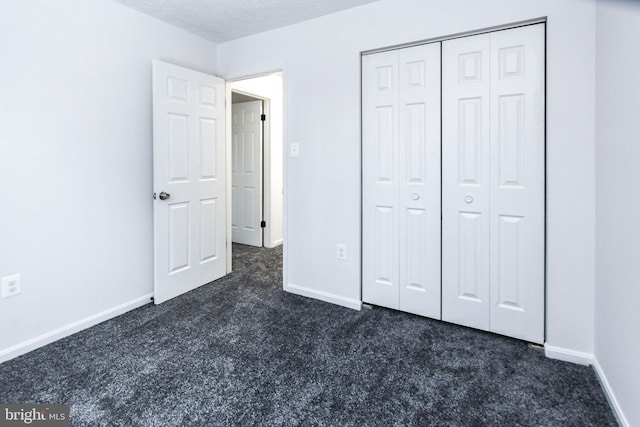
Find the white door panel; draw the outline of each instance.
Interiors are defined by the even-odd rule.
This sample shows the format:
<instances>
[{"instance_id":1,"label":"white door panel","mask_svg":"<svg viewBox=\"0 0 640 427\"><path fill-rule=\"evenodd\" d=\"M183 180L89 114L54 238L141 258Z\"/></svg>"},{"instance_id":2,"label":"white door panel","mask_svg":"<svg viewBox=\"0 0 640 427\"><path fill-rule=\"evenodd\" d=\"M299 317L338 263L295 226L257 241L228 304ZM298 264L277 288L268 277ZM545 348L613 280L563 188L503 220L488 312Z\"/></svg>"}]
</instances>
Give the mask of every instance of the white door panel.
<instances>
[{"instance_id":1,"label":"white door panel","mask_svg":"<svg viewBox=\"0 0 640 427\"><path fill-rule=\"evenodd\" d=\"M263 243L263 230L260 225L263 217L262 207L262 101L251 101L232 104L232 242L261 247Z\"/></svg>"},{"instance_id":2,"label":"white door panel","mask_svg":"<svg viewBox=\"0 0 640 427\"><path fill-rule=\"evenodd\" d=\"M544 25L535 25L443 42L443 319L453 322L540 343L544 340L544 34Z\"/></svg>"},{"instance_id":3,"label":"white door panel","mask_svg":"<svg viewBox=\"0 0 640 427\"><path fill-rule=\"evenodd\" d=\"M440 44L436 43L363 57L363 298L365 302L436 318L440 318L440 63Z\"/></svg>"},{"instance_id":4,"label":"white door panel","mask_svg":"<svg viewBox=\"0 0 640 427\"><path fill-rule=\"evenodd\" d=\"M158 197L154 202L154 301L160 303L225 275L226 269L224 105L224 80L195 71L158 61L153 61L153 119L154 135L153 148L154 164L153 171L154 191Z\"/></svg>"},{"instance_id":5,"label":"white door panel","mask_svg":"<svg viewBox=\"0 0 640 427\"><path fill-rule=\"evenodd\" d=\"M399 248L400 266L399 287L400 293L399 308L404 311L439 319L440 315L440 178L440 42L399 50L399 152L400 172L399 189Z\"/></svg>"},{"instance_id":6,"label":"white door panel","mask_svg":"<svg viewBox=\"0 0 640 427\"><path fill-rule=\"evenodd\" d=\"M544 25L534 25L516 29L491 33L491 61L494 67L491 78L491 100L493 111L491 122L492 179L491 188L491 306L490 319L491 331L542 344L544 337L544 170L545 166L544 135L545 90L544 39Z\"/></svg>"},{"instance_id":7,"label":"white door panel","mask_svg":"<svg viewBox=\"0 0 640 427\"><path fill-rule=\"evenodd\" d=\"M377 305L395 309L399 309L399 241L398 237L399 223L398 191L399 177L398 122L398 56L397 51L363 56L363 234L363 301Z\"/></svg>"},{"instance_id":8,"label":"white door panel","mask_svg":"<svg viewBox=\"0 0 640 427\"><path fill-rule=\"evenodd\" d=\"M490 162L490 35L484 35L461 38L443 42L442 70L443 76L443 90L442 111L443 117L442 168L442 318L447 321L485 330L489 329L490 286L489 282Z\"/></svg>"}]
</instances>

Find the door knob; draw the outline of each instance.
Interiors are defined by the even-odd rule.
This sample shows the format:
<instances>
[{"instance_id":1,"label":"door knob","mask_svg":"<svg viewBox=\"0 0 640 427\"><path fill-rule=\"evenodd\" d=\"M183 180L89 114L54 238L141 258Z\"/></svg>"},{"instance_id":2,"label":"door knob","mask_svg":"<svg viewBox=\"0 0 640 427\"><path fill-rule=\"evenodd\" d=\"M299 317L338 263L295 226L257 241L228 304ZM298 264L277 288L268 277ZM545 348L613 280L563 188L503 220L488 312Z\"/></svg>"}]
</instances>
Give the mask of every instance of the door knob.
<instances>
[{"instance_id":1,"label":"door knob","mask_svg":"<svg viewBox=\"0 0 640 427\"><path fill-rule=\"evenodd\" d=\"M411 197L414 200L418 200L420 199L420 195L417 193L413 193Z\"/></svg>"},{"instance_id":2,"label":"door knob","mask_svg":"<svg viewBox=\"0 0 640 427\"><path fill-rule=\"evenodd\" d=\"M170 198L170 194L165 192L161 192L159 195L160 200L166 200Z\"/></svg>"},{"instance_id":3,"label":"door knob","mask_svg":"<svg viewBox=\"0 0 640 427\"><path fill-rule=\"evenodd\" d=\"M464 199L464 201L468 204L472 203L474 199L473 198L471 195L467 195Z\"/></svg>"}]
</instances>

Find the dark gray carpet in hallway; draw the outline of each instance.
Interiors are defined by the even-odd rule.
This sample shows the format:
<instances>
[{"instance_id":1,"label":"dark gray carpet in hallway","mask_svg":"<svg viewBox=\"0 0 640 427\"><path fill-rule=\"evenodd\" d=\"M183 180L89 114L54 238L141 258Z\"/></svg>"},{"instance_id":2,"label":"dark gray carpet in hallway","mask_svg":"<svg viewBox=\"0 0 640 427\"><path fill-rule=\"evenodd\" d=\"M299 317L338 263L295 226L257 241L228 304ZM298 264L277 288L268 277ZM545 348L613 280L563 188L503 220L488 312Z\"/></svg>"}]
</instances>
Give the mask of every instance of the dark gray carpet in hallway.
<instances>
[{"instance_id":1,"label":"dark gray carpet in hallway","mask_svg":"<svg viewBox=\"0 0 640 427\"><path fill-rule=\"evenodd\" d=\"M157 307L151 304L0 365L0 403L70 403L72 425L84 426L265 425L345 425L550 426L604 426L617 425L592 368L546 359L542 352L519 341L377 307L359 312L282 292L281 249L270 250L234 245L234 274Z\"/></svg>"}]
</instances>

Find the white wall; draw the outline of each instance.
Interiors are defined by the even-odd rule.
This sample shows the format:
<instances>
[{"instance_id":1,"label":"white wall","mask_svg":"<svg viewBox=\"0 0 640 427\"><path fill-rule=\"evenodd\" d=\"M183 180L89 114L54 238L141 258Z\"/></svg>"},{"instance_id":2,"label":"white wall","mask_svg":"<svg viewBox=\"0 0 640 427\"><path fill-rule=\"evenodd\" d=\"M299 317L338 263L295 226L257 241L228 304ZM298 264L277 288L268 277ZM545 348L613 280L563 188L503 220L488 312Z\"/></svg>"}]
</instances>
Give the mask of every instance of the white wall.
<instances>
[{"instance_id":1,"label":"white wall","mask_svg":"<svg viewBox=\"0 0 640 427\"><path fill-rule=\"evenodd\" d=\"M637 217L640 210L639 186L640 144L640 99L636 83L640 66L640 51L635 44L640 38L640 3L629 1L599 0L597 8L597 91L596 152L596 244L595 353L600 369L604 374L629 425L640 426L640 332L640 310L636 304L640 299L640 224Z\"/></svg>"},{"instance_id":2,"label":"white wall","mask_svg":"<svg viewBox=\"0 0 640 427\"><path fill-rule=\"evenodd\" d=\"M360 307L360 241L360 51L541 17L548 16L548 55L547 246L547 345L555 357L574 356L587 362L593 351L594 306L595 200L594 190L595 96L595 2L582 0L530 0L526 1L490 0L479 2L471 0L383 0L378 2L288 27L219 45L218 58L220 74L228 78L255 74L274 69L283 69L285 77L285 144L300 142L300 158L285 158L285 286L287 290L353 307ZM337 243L347 243L347 261L339 261L335 257Z\"/></svg>"},{"instance_id":3,"label":"white wall","mask_svg":"<svg viewBox=\"0 0 640 427\"><path fill-rule=\"evenodd\" d=\"M265 147L265 177L265 218L267 225L265 229L264 246L270 248L277 246L283 242L283 113L283 88L282 73L274 73L268 75L235 81L230 84L232 88L270 100L270 115L269 119L270 135L268 147Z\"/></svg>"},{"instance_id":4,"label":"white wall","mask_svg":"<svg viewBox=\"0 0 640 427\"><path fill-rule=\"evenodd\" d=\"M151 59L161 59L207 72L216 70L216 45L108 0L22 0L3 3L0 25L0 175L0 276L22 273L23 295L0 300L0 362L37 344L86 325L82 320L95 321L149 301L153 285Z\"/></svg>"}]
</instances>

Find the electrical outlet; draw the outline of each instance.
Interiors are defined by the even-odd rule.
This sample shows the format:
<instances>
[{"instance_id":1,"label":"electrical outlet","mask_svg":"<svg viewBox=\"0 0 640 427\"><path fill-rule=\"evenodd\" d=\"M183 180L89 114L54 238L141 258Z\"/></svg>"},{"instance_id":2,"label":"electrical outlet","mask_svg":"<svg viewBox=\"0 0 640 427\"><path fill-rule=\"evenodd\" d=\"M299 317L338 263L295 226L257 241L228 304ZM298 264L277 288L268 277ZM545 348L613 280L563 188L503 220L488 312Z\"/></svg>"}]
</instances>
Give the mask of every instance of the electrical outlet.
<instances>
[{"instance_id":1,"label":"electrical outlet","mask_svg":"<svg viewBox=\"0 0 640 427\"><path fill-rule=\"evenodd\" d=\"M1 298L6 298L17 295L21 293L21 274L16 274L14 275L5 277L1 279Z\"/></svg>"},{"instance_id":2,"label":"electrical outlet","mask_svg":"<svg viewBox=\"0 0 640 427\"><path fill-rule=\"evenodd\" d=\"M336 255L337 259L342 260L346 260L347 256L347 248L345 244L337 244L336 247Z\"/></svg>"}]
</instances>

